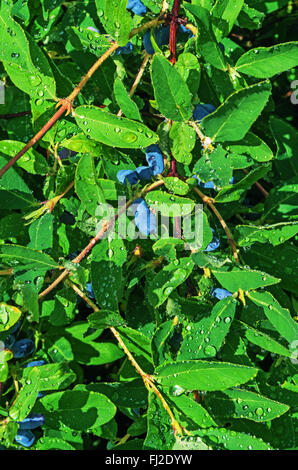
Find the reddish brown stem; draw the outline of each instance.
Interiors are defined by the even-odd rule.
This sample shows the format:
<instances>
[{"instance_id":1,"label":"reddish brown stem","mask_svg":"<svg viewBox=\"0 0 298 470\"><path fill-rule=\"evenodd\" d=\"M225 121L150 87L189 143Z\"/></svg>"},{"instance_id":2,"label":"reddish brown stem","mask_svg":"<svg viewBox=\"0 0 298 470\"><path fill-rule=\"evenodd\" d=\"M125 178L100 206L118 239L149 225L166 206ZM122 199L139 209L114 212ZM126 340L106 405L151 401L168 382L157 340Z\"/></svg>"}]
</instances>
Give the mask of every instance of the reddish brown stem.
<instances>
[{"instance_id":1,"label":"reddish brown stem","mask_svg":"<svg viewBox=\"0 0 298 470\"><path fill-rule=\"evenodd\" d=\"M170 30L169 47L171 55L170 56L170 62L173 64L177 63L176 62L176 43L177 23L177 19L179 12L180 8L181 0L174 0L174 4L171 13L172 17L170 25Z\"/></svg>"},{"instance_id":2,"label":"reddish brown stem","mask_svg":"<svg viewBox=\"0 0 298 470\"><path fill-rule=\"evenodd\" d=\"M266 199L267 198L269 194L265 189L260 183L256 182L255 185L263 195ZM247 175L249 172L247 170L243 169L243 172Z\"/></svg>"},{"instance_id":3,"label":"reddish brown stem","mask_svg":"<svg viewBox=\"0 0 298 470\"><path fill-rule=\"evenodd\" d=\"M10 168L32 147L34 146L37 141L43 137L43 136L55 123L66 110L66 107L62 106L60 108L41 130L27 143L21 151L17 153L14 157L10 159L6 165L0 170L0 179L4 174L9 168Z\"/></svg>"},{"instance_id":4,"label":"reddish brown stem","mask_svg":"<svg viewBox=\"0 0 298 470\"><path fill-rule=\"evenodd\" d=\"M30 111L18 112L20 113L6 114L0 115L0 119L9 119L21 117L27 115L31 115L31 111L29 110Z\"/></svg>"}]
</instances>

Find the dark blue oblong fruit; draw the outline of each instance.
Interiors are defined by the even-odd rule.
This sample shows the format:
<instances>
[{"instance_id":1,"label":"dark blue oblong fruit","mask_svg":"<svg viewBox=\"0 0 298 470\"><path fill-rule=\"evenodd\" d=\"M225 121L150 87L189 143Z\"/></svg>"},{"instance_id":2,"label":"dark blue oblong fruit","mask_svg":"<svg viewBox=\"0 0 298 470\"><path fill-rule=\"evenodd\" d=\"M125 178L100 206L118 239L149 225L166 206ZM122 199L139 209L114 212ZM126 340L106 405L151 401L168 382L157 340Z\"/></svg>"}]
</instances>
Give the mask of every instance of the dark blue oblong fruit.
<instances>
[{"instance_id":1,"label":"dark blue oblong fruit","mask_svg":"<svg viewBox=\"0 0 298 470\"><path fill-rule=\"evenodd\" d=\"M212 113L217 109L211 104L199 104L197 105L196 105L194 110L193 112L193 116L194 120L200 122L203 118Z\"/></svg>"},{"instance_id":2,"label":"dark blue oblong fruit","mask_svg":"<svg viewBox=\"0 0 298 470\"><path fill-rule=\"evenodd\" d=\"M141 233L147 236L157 233L157 221L155 216L146 203L144 199L139 198L133 202L131 207L134 213L135 219L135 223Z\"/></svg>"},{"instance_id":3,"label":"dark blue oblong fruit","mask_svg":"<svg viewBox=\"0 0 298 470\"><path fill-rule=\"evenodd\" d=\"M42 414L34 413L30 413L26 418L19 423L19 430L30 430L35 429L43 425L44 423L44 417Z\"/></svg>"},{"instance_id":4,"label":"dark blue oblong fruit","mask_svg":"<svg viewBox=\"0 0 298 470\"><path fill-rule=\"evenodd\" d=\"M141 166L137 168L136 169L136 173L137 173L140 180L150 180L153 175L153 171L151 167L149 166Z\"/></svg>"},{"instance_id":5,"label":"dark blue oblong fruit","mask_svg":"<svg viewBox=\"0 0 298 470\"><path fill-rule=\"evenodd\" d=\"M159 147L157 144L153 144L149 146L148 146L145 151L146 155L146 159L153 172L153 175L157 175L162 173L164 170L164 163L163 156Z\"/></svg>"},{"instance_id":6,"label":"dark blue oblong fruit","mask_svg":"<svg viewBox=\"0 0 298 470\"><path fill-rule=\"evenodd\" d=\"M21 358L31 355L35 348L34 343L32 340L28 339L23 339L14 343L14 344L11 349L13 353L14 358L18 359Z\"/></svg>"},{"instance_id":7,"label":"dark blue oblong fruit","mask_svg":"<svg viewBox=\"0 0 298 470\"><path fill-rule=\"evenodd\" d=\"M131 10L134 14L141 16L145 14L146 14L147 10L146 6L143 4L141 0L128 0L127 9L127 10Z\"/></svg>"},{"instance_id":8,"label":"dark blue oblong fruit","mask_svg":"<svg viewBox=\"0 0 298 470\"><path fill-rule=\"evenodd\" d=\"M118 170L117 177L118 181L123 184L127 184L127 182L131 185L137 184L139 180L138 174L137 174L135 170L120 170L119 172Z\"/></svg>"},{"instance_id":9,"label":"dark blue oblong fruit","mask_svg":"<svg viewBox=\"0 0 298 470\"><path fill-rule=\"evenodd\" d=\"M209 244L205 249L204 251L207 252L216 250L220 245L220 240L215 236L215 232L213 228L211 228L211 229L213 233L213 238L211 242Z\"/></svg>"},{"instance_id":10,"label":"dark blue oblong fruit","mask_svg":"<svg viewBox=\"0 0 298 470\"><path fill-rule=\"evenodd\" d=\"M130 42L129 42L124 46L116 48L115 55L120 55L122 54L127 55L132 53L133 48L133 44Z\"/></svg>"},{"instance_id":11,"label":"dark blue oblong fruit","mask_svg":"<svg viewBox=\"0 0 298 470\"><path fill-rule=\"evenodd\" d=\"M16 435L15 437L15 441L21 445L25 447L29 447L34 443L35 439L35 437L31 430L19 430Z\"/></svg>"},{"instance_id":12,"label":"dark blue oblong fruit","mask_svg":"<svg viewBox=\"0 0 298 470\"><path fill-rule=\"evenodd\" d=\"M229 291L225 289L221 288L215 288L211 293L212 296L220 300L227 297L232 296L232 293Z\"/></svg>"}]
</instances>

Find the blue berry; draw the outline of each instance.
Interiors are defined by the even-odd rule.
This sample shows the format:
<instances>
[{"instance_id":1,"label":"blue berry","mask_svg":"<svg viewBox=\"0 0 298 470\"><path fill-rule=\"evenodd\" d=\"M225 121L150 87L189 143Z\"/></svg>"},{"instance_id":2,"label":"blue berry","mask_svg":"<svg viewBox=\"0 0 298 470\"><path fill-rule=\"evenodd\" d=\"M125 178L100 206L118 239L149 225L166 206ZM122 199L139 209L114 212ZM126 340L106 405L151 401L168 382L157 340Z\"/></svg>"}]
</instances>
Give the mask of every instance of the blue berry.
<instances>
[{"instance_id":1,"label":"blue berry","mask_svg":"<svg viewBox=\"0 0 298 470\"><path fill-rule=\"evenodd\" d=\"M193 117L195 121L201 122L202 119L208 115L214 112L217 109L211 104L200 104L196 105L194 110L193 113Z\"/></svg>"},{"instance_id":2,"label":"blue berry","mask_svg":"<svg viewBox=\"0 0 298 470\"><path fill-rule=\"evenodd\" d=\"M5 348L10 349L11 349L15 342L15 336L11 334L11 335L8 336L5 341Z\"/></svg>"},{"instance_id":3,"label":"blue berry","mask_svg":"<svg viewBox=\"0 0 298 470\"><path fill-rule=\"evenodd\" d=\"M135 219L135 223L141 233L147 236L153 234L157 232L157 222L155 217L153 213L149 208L146 203L144 199L140 198L132 202L132 209L134 213Z\"/></svg>"},{"instance_id":4,"label":"blue berry","mask_svg":"<svg viewBox=\"0 0 298 470\"><path fill-rule=\"evenodd\" d=\"M21 358L25 357L33 353L35 347L33 341L29 339L23 339L16 342L15 343L11 349L13 353L14 358L18 359Z\"/></svg>"},{"instance_id":5,"label":"blue berry","mask_svg":"<svg viewBox=\"0 0 298 470\"><path fill-rule=\"evenodd\" d=\"M225 53L225 48L223 44L221 43L219 43L219 47L220 47L223 53Z\"/></svg>"},{"instance_id":6,"label":"blue berry","mask_svg":"<svg viewBox=\"0 0 298 470\"><path fill-rule=\"evenodd\" d=\"M211 229L213 233L213 238L211 242L209 244L204 251L207 252L216 250L220 245L220 241L219 240L214 234L214 230L212 227Z\"/></svg>"},{"instance_id":7,"label":"blue berry","mask_svg":"<svg viewBox=\"0 0 298 470\"><path fill-rule=\"evenodd\" d=\"M34 413L30 413L26 418L19 423L19 430L28 430L37 428L43 425L44 423L44 417L42 414Z\"/></svg>"},{"instance_id":8,"label":"blue berry","mask_svg":"<svg viewBox=\"0 0 298 470\"><path fill-rule=\"evenodd\" d=\"M146 7L142 2L141 0L128 0L127 9L127 10L131 10L134 14L142 16L143 15L147 12L147 8Z\"/></svg>"},{"instance_id":9,"label":"blue berry","mask_svg":"<svg viewBox=\"0 0 298 470\"><path fill-rule=\"evenodd\" d=\"M140 180L150 180L153 175L153 171L151 167L149 166L141 166L136 169L136 173L137 173Z\"/></svg>"},{"instance_id":10,"label":"blue berry","mask_svg":"<svg viewBox=\"0 0 298 470\"><path fill-rule=\"evenodd\" d=\"M164 170L164 165L163 156L158 145L156 144L152 144L146 148L146 159L153 172L153 175L157 175L162 173Z\"/></svg>"},{"instance_id":11,"label":"blue berry","mask_svg":"<svg viewBox=\"0 0 298 470\"><path fill-rule=\"evenodd\" d=\"M115 52L115 55L119 55L123 54L127 55L131 53L133 49L133 44L130 42L129 42L124 46L120 47L119 46Z\"/></svg>"},{"instance_id":12,"label":"blue berry","mask_svg":"<svg viewBox=\"0 0 298 470\"><path fill-rule=\"evenodd\" d=\"M95 297L94 292L90 281L88 284L87 282L87 290L88 294L91 299L95 299Z\"/></svg>"},{"instance_id":13,"label":"blue berry","mask_svg":"<svg viewBox=\"0 0 298 470\"><path fill-rule=\"evenodd\" d=\"M139 179L138 175L135 170L120 170L119 172L118 170L117 177L118 181L123 184L127 184L127 181L130 185L134 185L138 183Z\"/></svg>"},{"instance_id":14,"label":"blue berry","mask_svg":"<svg viewBox=\"0 0 298 470\"><path fill-rule=\"evenodd\" d=\"M66 148L62 148L62 149L58 151L58 156L59 156L61 160L70 158L71 157L77 154L77 152L71 150Z\"/></svg>"},{"instance_id":15,"label":"blue berry","mask_svg":"<svg viewBox=\"0 0 298 470\"><path fill-rule=\"evenodd\" d=\"M198 185L204 188L209 189L214 189L215 187L214 183L211 181L205 183L201 181L199 177L195 175L192 177L198 180Z\"/></svg>"},{"instance_id":16,"label":"blue berry","mask_svg":"<svg viewBox=\"0 0 298 470\"><path fill-rule=\"evenodd\" d=\"M156 44L160 47L163 45L168 44L169 40L170 28L170 26L164 26L162 25L160 26L154 30L153 34L155 39ZM151 30L147 30L143 37L143 45L147 53L151 55L155 53L151 40Z\"/></svg>"},{"instance_id":17,"label":"blue berry","mask_svg":"<svg viewBox=\"0 0 298 470\"><path fill-rule=\"evenodd\" d=\"M184 35L187 35L189 39L190 38L194 37L194 35L191 30L187 28L183 25L179 25L179 28L178 33L180 33Z\"/></svg>"},{"instance_id":18,"label":"blue berry","mask_svg":"<svg viewBox=\"0 0 298 470\"><path fill-rule=\"evenodd\" d=\"M16 435L15 437L15 441L25 447L29 447L34 443L35 439L35 437L31 430L19 430Z\"/></svg>"},{"instance_id":19,"label":"blue berry","mask_svg":"<svg viewBox=\"0 0 298 470\"><path fill-rule=\"evenodd\" d=\"M229 291L225 289L221 288L217 288L213 290L211 294L214 298L215 297L220 300L227 297L232 296L232 293Z\"/></svg>"}]
</instances>

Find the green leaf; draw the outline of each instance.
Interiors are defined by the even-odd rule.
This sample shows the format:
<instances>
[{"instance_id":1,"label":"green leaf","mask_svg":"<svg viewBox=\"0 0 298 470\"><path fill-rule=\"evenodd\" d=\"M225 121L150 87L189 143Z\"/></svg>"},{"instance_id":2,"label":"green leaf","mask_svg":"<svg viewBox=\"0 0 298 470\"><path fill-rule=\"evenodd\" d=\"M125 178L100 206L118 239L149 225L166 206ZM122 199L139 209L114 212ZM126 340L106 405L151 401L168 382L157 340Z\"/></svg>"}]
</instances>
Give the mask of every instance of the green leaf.
<instances>
[{"instance_id":1,"label":"green leaf","mask_svg":"<svg viewBox=\"0 0 298 470\"><path fill-rule=\"evenodd\" d=\"M104 261L98 262L92 261L91 266L91 281L96 300L100 308L114 311L118 311L118 303L121 290L122 272L121 267L118 267L112 260L108 261Z\"/></svg>"},{"instance_id":2,"label":"green leaf","mask_svg":"<svg viewBox=\"0 0 298 470\"><path fill-rule=\"evenodd\" d=\"M183 52L179 54L178 59L175 65L175 67L188 86L190 92L194 95L197 93L199 86L201 73L200 64L196 56L189 52Z\"/></svg>"},{"instance_id":3,"label":"green leaf","mask_svg":"<svg viewBox=\"0 0 298 470\"><path fill-rule=\"evenodd\" d=\"M156 142L158 138L156 134L143 124L132 121L126 118L118 117L115 115L94 106L80 106L76 109L75 118L77 123L84 133L97 141L113 147L126 148L141 148L146 147Z\"/></svg>"},{"instance_id":4,"label":"green leaf","mask_svg":"<svg viewBox=\"0 0 298 470\"><path fill-rule=\"evenodd\" d=\"M101 144L98 143L89 139L85 134L80 134L80 133L75 135L69 139L65 140L62 141L62 145L63 147L77 152L81 152L83 154L88 153L93 156L97 156L102 153L102 148Z\"/></svg>"},{"instance_id":5,"label":"green leaf","mask_svg":"<svg viewBox=\"0 0 298 470\"><path fill-rule=\"evenodd\" d=\"M175 407L175 411L177 412L178 416L178 422L182 424L186 428L189 430L191 429L196 430L198 425L201 428L207 428L216 425L213 419L203 406L195 401L191 396L181 395L175 395L175 389L169 390L169 396Z\"/></svg>"},{"instance_id":6,"label":"green leaf","mask_svg":"<svg viewBox=\"0 0 298 470\"><path fill-rule=\"evenodd\" d=\"M181 122L186 121L190 118L192 113L191 96L188 88L185 82L177 70L169 62L166 58L158 54L155 54L152 63L151 70L151 74L155 97L159 111L166 117L172 120Z\"/></svg>"},{"instance_id":7,"label":"green leaf","mask_svg":"<svg viewBox=\"0 0 298 470\"><path fill-rule=\"evenodd\" d=\"M142 121L142 119L137 105L131 98L128 93L122 81L117 77L116 78L114 84L114 92L116 100L120 108L125 116L130 119L135 120Z\"/></svg>"},{"instance_id":8,"label":"green leaf","mask_svg":"<svg viewBox=\"0 0 298 470\"><path fill-rule=\"evenodd\" d=\"M215 4L211 11L213 27L213 30L217 41L225 37L230 33L235 22L244 4L244 0L237 0L232 2L229 0L218 0Z\"/></svg>"},{"instance_id":9,"label":"green leaf","mask_svg":"<svg viewBox=\"0 0 298 470\"><path fill-rule=\"evenodd\" d=\"M0 332L9 330L12 326L16 324L19 319L21 318L22 312L17 307L9 305L1 301L0 306Z\"/></svg>"},{"instance_id":10,"label":"green leaf","mask_svg":"<svg viewBox=\"0 0 298 470\"><path fill-rule=\"evenodd\" d=\"M84 50L89 49L90 52L98 57L102 56L112 45L110 41L103 35L97 32L91 30L86 27L85 28L79 27L71 26L66 28L66 31L70 41L76 49L80 50L82 49Z\"/></svg>"},{"instance_id":11,"label":"green leaf","mask_svg":"<svg viewBox=\"0 0 298 470\"><path fill-rule=\"evenodd\" d=\"M175 194L180 195L186 195L189 191L189 186L180 179L177 177L167 177L165 178L164 179L164 184L167 189Z\"/></svg>"},{"instance_id":12,"label":"green leaf","mask_svg":"<svg viewBox=\"0 0 298 470\"><path fill-rule=\"evenodd\" d=\"M170 194L159 190L155 190L147 194L145 198L148 205L153 208L157 211L163 216L170 217L177 217L186 215L191 213L194 207L195 203L192 199L182 197Z\"/></svg>"},{"instance_id":13,"label":"green leaf","mask_svg":"<svg viewBox=\"0 0 298 470\"><path fill-rule=\"evenodd\" d=\"M240 57L235 66L239 73L240 72L258 78L269 78L275 75L283 72L298 65L298 41L286 42L288 43L279 44L269 47L258 47L250 50Z\"/></svg>"},{"instance_id":14,"label":"green leaf","mask_svg":"<svg viewBox=\"0 0 298 470\"><path fill-rule=\"evenodd\" d=\"M168 342L174 332L175 328L177 324L175 317L173 321L170 320L163 323L156 329L152 339L151 345L153 361L156 367L161 364L169 357L168 350L169 347Z\"/></svg>"},{"instance_id":15,"label":"green leaf","mask_svg":"<svg viewBox=\"0 0 298 470\"><path fill-rule=\"evenodd\" d=\"M17 396L9 410L9 415L13 420L22 421L29 414L35 403L38 395L40 378L40 373L37 367L33 367L28 375L24 385L20 390Z\"/></svg>"},{"instance_id":16,"label":"green leaf","mask_svg":"<svg viewBox=\"0 0 298 470\"><path fill-rule=\"evenodd\" d=\"M286 243L275 247L268 244L255 244L246 252L244 252L244 262L252 267L256 269L263 269L275 276L281 278L280 286L290 292L297 294L298 292L298 284L296 272L297 272L297 263L298 249L294 245Z\"/></svg>"},{"instance_id":17,"label":"green leaf","mask_svg":"<svg viewBox=\"0 0 298 470\"><path fill-rule=\"evenodd\" d=\"M216 110L212 115L207 116L203 119L201 124L203 133L211 138L215 142L238 141L243 139L264 108L268 100L271 93L271 86L270 82L264 81L239 90L229 96L225 102L220 106Z\"/></svg>"},{"instance_id":18,"label":"green leaf","mask_svg":"<svg viewBox=\"0 0 298 470\"><path fill-rule=\"evenodd\" d=\"M223 53L216 40L216 38L212 28L212 18L209 11L201 6L197 5L185 5L185 7L195 18L197 25L198 29L198 33L197 46L200 53L203 57L206 63L208 63L221 70L227 71L227 65L225 61Z\"/></svg>"},{"instance_id":19,"label":"green leaf","mask_svg":"<svg viewBox=\"0 0 298 470\"><path fill-rule=\"evenodd\" d=\"M234 184L228 187L224 188L219 192L215 198L215 202L223 203L235 201L239 199L252 185L267 174L270 168L264 165L265 166L260 166L251 171L250 173L237 183Z\"/></svg>"},{"instance_id":20,"label":"green leaf","mask_svg":"<svg viewBox=\"0 0 298 470\"><path fill-rule=\"evenodd\" d=\"M54 362L63 362L67 361L69 362L73 360L74 359L74 355L72 349L70 341L63 337L62 337L60 338L59 338L52 344L50 348L48 348L48 353L51 358Z\"/></svg>"},{"instance_id":21,"label":"green leaf","mask_svg":"<svg viewBox=\"0 0 298 470\"><path fill-rule=\"evenodd\" d=\"M157 307L164 303L165 301L175 289L187 279L191 273L194 265L190 258L186 257L187 258L181 258L171 263L166 266L154 276L148 284L148 299L150 303L153 307Z\"/></svg>"},{"instance_id":22,"label":"green leaf","mask_svg":"<svg viewBox=\"0 0 298 470\"><path fill-rule=\"evenodd\" d=\"M254 344L255 344L261 348L276 354L287 357L292 357L291 351L279 343L268 335L259 330L253 328L242 322L241 321L241 325L245 330L244 334L247 339Z\"/></svg>"},{"instance_id":23,"label":"green leaf","mask_svg":"<svg viewBox=\"0 0 298 470\"><path fill-rule=\"evenodd\" d=\"M40 48L24 31L18 23L14 21L11 15L12 2L10 0L1 4L0 17L0 42L5 45L0 54L0 61L2 61L6 71L15 85L23 91L36 99L53 99L55 96L56 87L52 72L47 60Z\"/></svg>"},{"instance_id":24,"label":"green leaf","mask_svg":"<svg viewBox=\"0 0 298 470\"><path fill-rule=\"evenodd\" d=\"M229 152L234 153L240 155L244 155L258 162L266 162L273 159L273 152L265 142L253 133L248 132L244 138L240 142L232 143L226 142L225 146Z\"/></svg>"},{"instance_id":25,"label":"green leaf","mask_svg":"<svg viewBox=\"0 0 298 470\"><path fill-rule=\"evenodd\" d=\"M281 178L286 181L292 178L293 176L298 174L298 160L296 151L298 144L298 133L296 129L287 122L276 116L270 116L270 127L277 146L277 150L274 161L274 166Z\"/></svg>"},{"instance_id":26,"label":"green leaf","mask_svg":"<svg viewBox=\"0 0 298 470\"><path fill-rule=\"evenodd\" d=\"M238 267L234 267L229 271L223 269L225 268L217 269L212 269L213 274L221 285L226 289L233 293L238 291L240 289L247 291L258 288L278 283L280 280L264 272L250 269L239 269Z\"/></svg>"},{"instance_id":27,"label":"green leaf","mask_svg":"<svg viewBox=\"0 0 298 470\"><path fill-rule=\"evenodd\" d=\"M234 364L214 361L210 362L203 360L197 360L187 361L183 360L159 366L156 370L156 380L163 386L172 386L177 385L188 390L215 391L237 386L250 380L256 375L258 370L252 367L241 366Z\"/></svg>"},{"instance_id":28,"label":"green leaf","mask_svg":"<svg viewBox=\"0 0 298 470\"><path fill-rule=\"evenodd\" d=\"M130 381L120 382L108 382L110 383L101 382L93 383L85 385L76 385L75 389L86 390L94 391L106 395L113 403L119 407L129 408L133 405L135 407L144 407L147 403L147 398L148 392L144 385L142 379L138 378Z\"/></svg>"},{"instance_id":29,"label":"green leaf","mask_svg":"<svg viewBox=\"0 0 298 470\"><path fill-rule=\"evenodd\" d=\"M53 247L53 229L54 219L53 214L47 213L33 222L30 226L29 229L30 242L27 247L36 250L45 250Z\"/></svg>"},{"instance_id":30,"label":"green leaf","mask_svg":"<svg viewBox=\"0 0 298 470\"><path fill-rule=\"evenodd\" d=\"M234 319L236 308L236 302L231 296L218 301L208 316L204 316L186 327L186 333L184 336L182 344L177 357L179 360L190 359L197 359L215 357L218 353Z\"/></svg>"},{"instance_id":31,"label":"green leaf","mask_svg":"<svg viewBox=\"0 0 298 470\"><path fill-rule=\"evenodd\" d=\"M214 451L215 450L269 450L273 448L261 439L253 435L242 432L238 432L224 428L211 428L201 431L197 431L197 435L202 438L203 442L208 443Z\"/></svg>"},{"instance_id":32,"label":"green leaf","mask_svg":"<svg viewBox=\"0 0 298 470\"><path fill-rule=\"evenodd\" d=\"M50 451L57 450L64 450L69 451L76 450L76 448L74 447L68 442L62 439L51 437L43 436L42 439L39 439L36 445L36 450L45 450L47 451L52 450Z\"/></svg>"},{"instance_id":33,"label":"green leaf","mask_svg":"<svg viewBox=\"0 0 298 470\"><path fill-rule=\"evenodd\" d=\"M153 392L149 392L149 405L147 415L147 434L144 443L144 450L156 450L154 449L164 450L171 449L175 442L175 438L171 423L170 417L161 402Z\"/></svg>"},{"instance_id":34,"label":"green leaf","mask_svg":"<svg viewBox=\"0 0 298 470\"><path fill-rule=\"evenodd\" d=\"M48 171L48 165L44 157L34 149L29 149L26 154L19 158L15 165L17 165L25 170L29 173L36 174L45 175ZM13 157L24 148L24 143L12 140L2 140L0 143L0 151L1 153L10 157Z\"/></svg>"},{"instance_id":35,"label":"green leaf","mask_svg":"<svg viewBox=\"0 0 298 470\"><path fill-rule=\"evenodd\" d=\"M174 122L172 126L169 134L171 151L175 160L181 163L189 164L192 158L191 153L195 145L196 141L196 135L195 130L184 122Z\"/></svg>"},{"instance_id":36,"label":"green leaf","mask_svg":"<svg viewBox=\"0 0 298 470\"><path fill-rule=\"evenodd\" d=\"M291 316L289 310L285 308L281 307L278 301L274 298L272 294L268 292L251 292L246 295L257 305L263 307L264 313L268 319L281 336L285 338L289 343L296 341L298 336L298 325Z\"/></svg>"},{"instance_id":37,"label":"green leaf","mask_svg":"<svg viewBox=\"0 0 298 470\"><path fill-rule=\"evenodd\" d=\"M39 391L60 390L68 387L76 378L76 374L70 369L68 364L60 362L60 363L49 364L38 366L38 369L40 374ZM18 378L22 384L25 384L29 377L32 371L33 367L27 367L18 372L21 374Z\"/></svg>"},{"instance_id":38,"label":"green leaf","mask_svg":"<svg viewBox=\"0 0 298 470\"><path fill-rule=\"evenodd\" d=\"M282 183L275 187L271 190L268 197L266 198L262 220L265 220L268 216L273 217L278 217L280 221L280 219L286 218L287 222L290 218L297 219L298 215L298 179L296 175L288 182Z\"/></svg>"},{"instance_id":39,"label":"green leaf","mask_svg":"<svg viewBox=\"0 0 298 470\"><path fill-rule=\"evenodd\" d=\"M298 222L285 222L271 225L260 226L246 225L240 225L236 226L234 234L235 234L235 238L239 246L250 246L254 243L258 242L261 243L265 243L270 242L273 246L277 246L296 235L298 232Z\"/></svg>"},{"instance_id":40,"label":"green leaf","mask_svg":"<svg viewBox=\"0 0 298 470\"><path fill-rule=\"evenodd\" d=\"M204 156L199 159L194 166L193 171L199 177L201 181L206 182L213 181L216 187L222 187L228 185L232 177L233 173L232 163L228 152L220 146L217 146L212 152L211 154L205 152Z\"/></svg>"},{"instance_id":41,"label":"green leaf","mask_svg":"<svg viewBox=\"0 0 298 470\"><path fill-rule=\"evenodd\" d=\"M56 269L60 266L48 255L39 251L24 247L15 245L4 244L0 246L0 259L5 263L13 267L13 272L16 273L25 269L28 270L33 270L39 273L44 273L51 269Z\"/></svg>"},{"instance_id":42,"label":"green leaf","mask_svg":"<svg viewBox=\"0 0 298 470\"><path fill-rule=\"evenodd\" d=\"M119 313L110 311L108 310L101 310L99 311L94 313L88 316L88 321L94 329L95 328L99 328L116 327L124 325L126 322L121 316Z\"/></svg>"},{"instance_id":43,"label":"green leaf","mask_svg":"<svg viewBox=\"0 0 298 470\"><path fill-rule=\"evenodd\" d=\"M27 320L32 321L38 322L39 320L39 308L38 295L35 289L33 288L29 285L25 284L26 285L22 285L21 289L23 297L23 308L24 310L29 312L30 314L31 315L27 315Z\"/></svg>"},{"instance_id":44,"label":"green leaf","mask_svg":"<svg viewBox=\"0 0 298 470\"><path fill-rule=\"evenodd\" d=\"M206 398L206 403L212 414L220 418L226 417L231 418L242 418L258 422L263 422L275 419L288 411L289 406L270 399L257 393L248 390L240 389L234 389L216 393L209 393Z\"/></svg>"},{"instance_id":45,"label":"green leaf","mask_svg":"<svg viewBox=\"0 0 298 470\"><path fill-rule=\"evenodd\" d=\"M69 390L61 392L56 392L43 397L39 400L37 409L42 411L45 417L45 425L55 429L60 429L64 426L77 431L85 431L95 426L100 426L108 422L114 417L116 410L115 405L105 396L99 393L90 391Z\"/></svg>"},{"instance_id":46,"label":"green leaf","mask_svg":"<svg viewBox=\"0 0 298 470\"><path fill-rule=\"evenodd\" d=\"M126 9L127 4L127 0L105 0L103 8L104 8L103 14L100 18L107 32L113 36L120 46L125 46L128 41L130 32L132 28L131 15Z\"/></svg>"},{"instance_id":47,"label":"green leaf","mask_svg":"<svg viewBox=\"0 0 298 470\"><path fill-rule=\"evenodd\" d=\"M75 184L75 190L78 196L82 202L89 214L94 216L98 207L100 203L104 203L105 199L103 191L98 181L97 175L94 162L94 158L88 153L81 157L76 169Z\"/></svg>"}]
</instances>

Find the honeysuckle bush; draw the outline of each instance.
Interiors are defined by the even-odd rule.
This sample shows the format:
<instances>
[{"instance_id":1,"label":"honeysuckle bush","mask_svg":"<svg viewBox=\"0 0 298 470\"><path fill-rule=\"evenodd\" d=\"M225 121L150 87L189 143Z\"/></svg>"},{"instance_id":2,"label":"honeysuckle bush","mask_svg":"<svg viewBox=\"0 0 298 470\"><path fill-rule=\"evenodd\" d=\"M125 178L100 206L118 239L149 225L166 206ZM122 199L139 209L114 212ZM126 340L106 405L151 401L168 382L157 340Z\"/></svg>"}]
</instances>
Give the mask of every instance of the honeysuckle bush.
<instances>
[{"instance_id":1,"label":"honeysuckle bush","mask_svg":"<svg viewBox=\"0 0 298 470\"><path fill-rule=\"evenodd\" d=\"M74 2L38 0L2 0L0 10L0 78L4 85L5 103L0 105L0 437L1 449L118 450L203 450L296 449L297 420L298 286L297 282L298 184L295 82L298 62L297 7L292 1L224 0L163 1L159 0L103 0ZM201 224L193 240L181 214L190 216L199 211ZM123 225L138 228L142 236L116 237ZM169 233L161 237L162 215L169 216ZM108 206L114 213L104 214L101 209ZM118 208L119 197L127 202Z\"/></svg>"}]
</instances>

